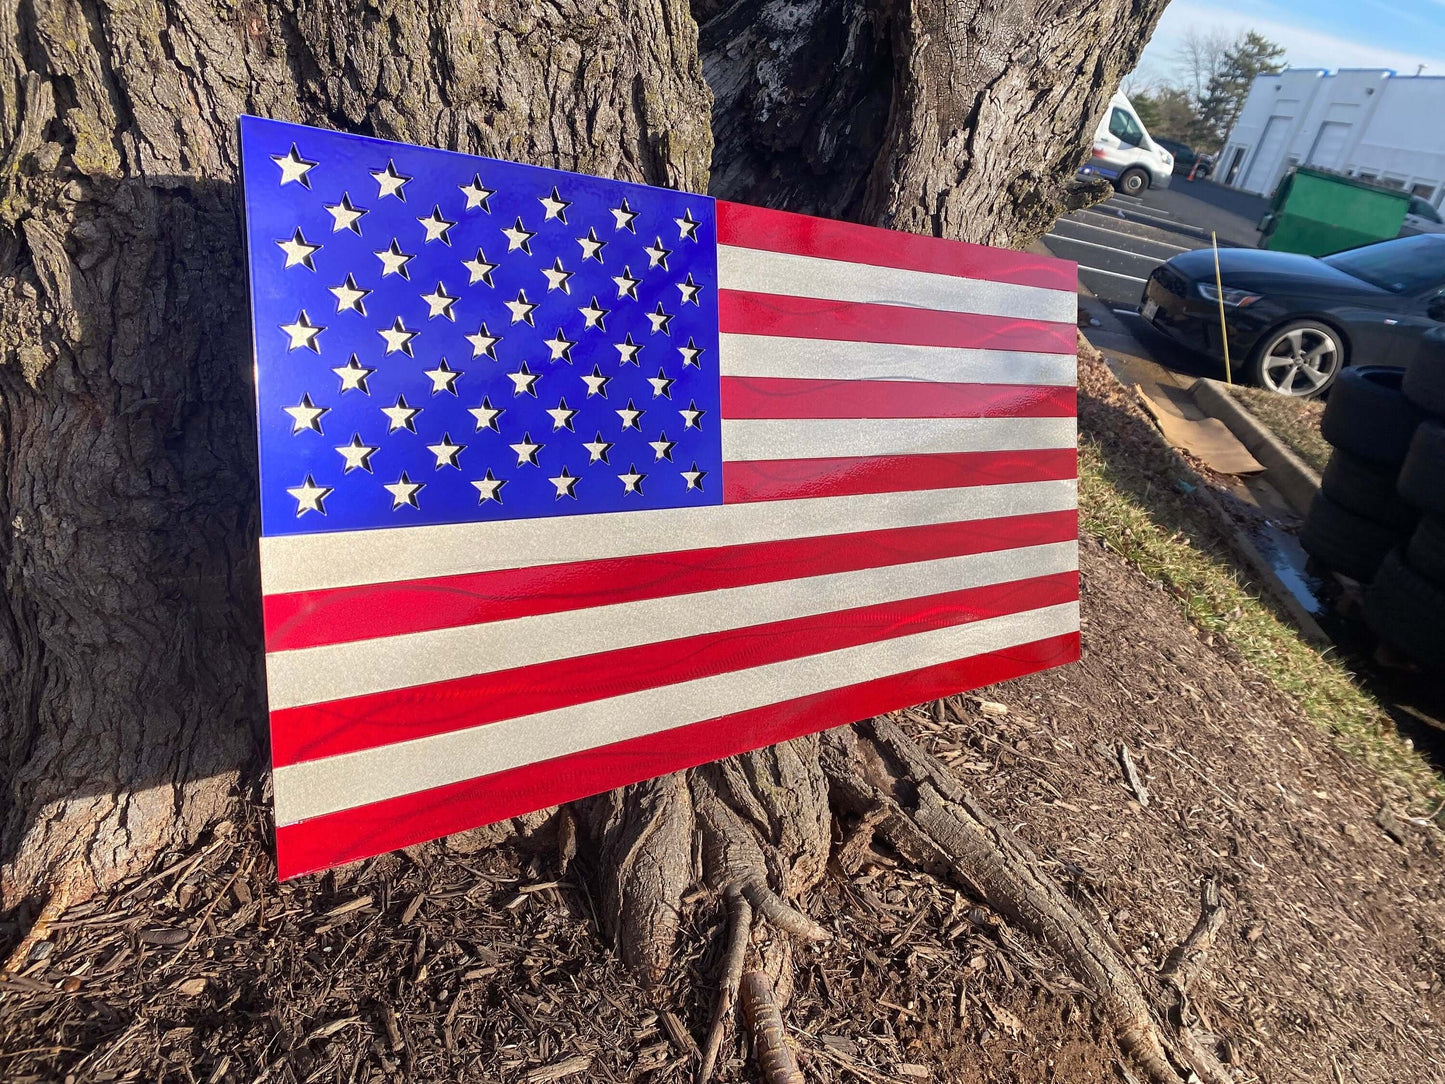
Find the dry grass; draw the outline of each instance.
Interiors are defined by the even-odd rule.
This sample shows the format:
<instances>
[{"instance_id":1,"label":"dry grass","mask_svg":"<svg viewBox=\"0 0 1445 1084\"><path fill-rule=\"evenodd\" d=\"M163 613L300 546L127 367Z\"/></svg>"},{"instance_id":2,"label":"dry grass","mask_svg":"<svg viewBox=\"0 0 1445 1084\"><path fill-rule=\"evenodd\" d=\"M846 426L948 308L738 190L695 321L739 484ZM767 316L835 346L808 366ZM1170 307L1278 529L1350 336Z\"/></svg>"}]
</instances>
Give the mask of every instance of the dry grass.
<instances>
[{"instance_id":1,"label":"dry grass","mask_svg":"<svg viewBox=\"0 0 1445 1084\"><path fill-rule=\"evenodd\" d=\"M1332 450L1320 434L1320 424L1325 404L1318 400L1303 400L1270 392L1263 389L1235 386L1230 389L1239 402L1303 460L1317 471L1323 472Z\"/></svg>"},{"instance_id":2,"label":"dry grass","mask_svg":"<svg viewBox=\"0 0 1445 1084\"><path fill-rule=\"evenodd\" d=\"M1107 374L1093 382L1094 401L1091 408L1085 362L1081 358L1080 526L1173 593L1199 629L1222 638L1294 700L1311 720L1331 734L1338 749L1372 767L1418 811L1445 801L1445 781L1408 739L1398 733L1384 710L1338 658L1302 639L1293 625L1251 584L1226 548L1202 503L1190 497L1190 489L1199 479L1181 480L1166 447Z\"/></svg>"}]
</instances>

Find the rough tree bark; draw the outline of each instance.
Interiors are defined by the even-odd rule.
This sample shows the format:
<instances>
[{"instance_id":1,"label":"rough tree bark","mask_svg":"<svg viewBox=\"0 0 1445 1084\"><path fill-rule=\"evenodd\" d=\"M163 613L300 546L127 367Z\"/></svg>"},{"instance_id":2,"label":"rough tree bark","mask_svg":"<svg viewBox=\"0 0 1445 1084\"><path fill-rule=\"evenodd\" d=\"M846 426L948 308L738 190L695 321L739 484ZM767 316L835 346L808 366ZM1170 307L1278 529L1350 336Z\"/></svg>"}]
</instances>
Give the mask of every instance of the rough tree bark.
<instances>
[{"instance_id":1,"label":"rough tree bark","mask_svg":"<svg viewBox=\"0 0 1445 1084\"><path fill-rule=\"evenodd\" d=\"M0 523L0 712L0 910L33 896L79 894L127 877L216 822L264 764L249 339L238 215L236 114L247 112L668 186L702 189L710 160L709 99L696 52L696 29L683 0L376 0L365 5L326 0L233 3L228 0L11 0L0 5Z\"/></svg>"}]
</instances>

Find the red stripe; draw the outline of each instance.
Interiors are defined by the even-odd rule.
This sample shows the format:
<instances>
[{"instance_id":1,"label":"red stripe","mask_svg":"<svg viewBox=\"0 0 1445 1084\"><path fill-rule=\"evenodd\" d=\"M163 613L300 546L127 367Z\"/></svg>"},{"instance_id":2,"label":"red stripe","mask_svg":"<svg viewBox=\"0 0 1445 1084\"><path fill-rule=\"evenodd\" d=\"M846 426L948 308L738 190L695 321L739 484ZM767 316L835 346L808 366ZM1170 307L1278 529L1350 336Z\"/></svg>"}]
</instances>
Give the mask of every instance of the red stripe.
<instances>
[{"instance_id":1,"label":"red stripe","mask_svg":"<svg viewBox=\"0 0 1445 1084\"><path fill-rule=\"evenodd\" d=\"M1079 633L1069 633L1017 647L816 694L462 782L330 814L277 828L278 873L288 878L605 791L828 728L846 719L860 719L1078 660L1080 653Z\"/></svg>"},{"instance_id":2,"label":"red stripe","mask_svg":"<svg viewBox=\"0 0 1445 1084\"><path fill-rule=\"evenodd\" d=\"M1077 265L1073 262L1008 250L765 209L718 200L716 207L719 244L928 272L1074 292L1077 288Z\"/></svg>"},{"instance_id":3,"label":"red stripe","mask_svg":"<svg viewBox=\"0 0 1445 1084\"><path fill-rule=\"evenodd\" d=\"M836 380L724 376L721 380L722 413L727 419L869 418L1045 418L1076 416L1076 389L1071 386L1056 386L869 380Z\"/></svg>"},{"instance_id":4,"label":"red stripe","mask_svg":"<svg viewBox=\"0 0 1445 1084\"><path fill-rule=\"evenodd\" d=\"M1070 572L836 611L530 665L507 670L275 711L271 714L272 762L277 767L426 737L678 683L1078 600L1078 573Z\"/></svg>"},{"instance_id":5,"label":"red stripe","mask_svg":"<svg viewBox=\"0 0 1445 1084\"><path fill-rule=\"evenodd\" d=\"M271 652L549 613L603 604L633 601L1074 539L1077 534L1077 512L1070 510L976 521L870 531L442 577L268 596L264 601L266 646ZM1071 457L1068 471L1056 477L1074 477Z\"/></svg>"},{"instance_id":6,"label":"red stripe","mask_svg":"<svg viewBox=\"0 0 1445 1084\"><path fill-rule=\"evenodd\" d=\"M827 340L1075 354L1077 333L1074 324L888 305L845 302L730 290L718 291L720 332Z\"/></svg>"},{"instance_id":7,"label":"red stripe","mask_svg":"<svg viewBox=\"0 0 1445 1084\"><path fill-rule=\"evenodd\" d=\"M724 463L723 491L726 503L882 493L1076 478L1078 472L1076 449L1048 449L1032 451L1001 451L788 460L738 461Z\"/></svg>"}]
</instances>

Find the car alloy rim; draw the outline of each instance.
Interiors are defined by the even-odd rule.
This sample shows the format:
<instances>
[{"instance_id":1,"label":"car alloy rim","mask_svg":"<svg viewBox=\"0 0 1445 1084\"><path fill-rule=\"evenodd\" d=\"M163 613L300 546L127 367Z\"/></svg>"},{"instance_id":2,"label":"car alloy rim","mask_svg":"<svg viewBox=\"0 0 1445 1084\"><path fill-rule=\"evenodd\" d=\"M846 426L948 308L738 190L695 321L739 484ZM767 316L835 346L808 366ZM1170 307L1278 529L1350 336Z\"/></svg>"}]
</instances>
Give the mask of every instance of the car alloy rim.
<instances>
[{"instance_id":1,"label":"car alloy rim","mask_svg":"<svg viewBox=\"0 0 1445 1084\"><path fill-rule=\"evenodd\" d=\"M1339 363L1338 349L1333 338L1320 329L1306 327L1293 329L1273 339L1265 355L1261 371L1264 384L1273 392L1294 396L1307 396L1319 391L1334 375Z\"/></svg>"}]
</instances>

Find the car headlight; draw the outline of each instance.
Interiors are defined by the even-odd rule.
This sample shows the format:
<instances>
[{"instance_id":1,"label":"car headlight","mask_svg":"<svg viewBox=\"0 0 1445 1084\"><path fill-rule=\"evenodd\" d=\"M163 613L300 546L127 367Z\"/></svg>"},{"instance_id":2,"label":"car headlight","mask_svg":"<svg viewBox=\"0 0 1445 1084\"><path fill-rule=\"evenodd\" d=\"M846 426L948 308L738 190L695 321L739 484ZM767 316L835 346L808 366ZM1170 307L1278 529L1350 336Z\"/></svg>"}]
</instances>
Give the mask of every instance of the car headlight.
<instances>
[{"instance_id":1,"label":"car headlight","mask_svg":"<svg viewBox=\"0 0 1445 1084\"><path fill-rule=\"evenodd\" d=\"M1246 307L1260 300L1262 295L1241 289L1225 287L1223 291L1223 305L1230 307ZM1197 285L1201 296L1210 301L1216 302L1220 301L1220 294L1214 283L1202 282Z\"/></svg>"}]
</instances>

